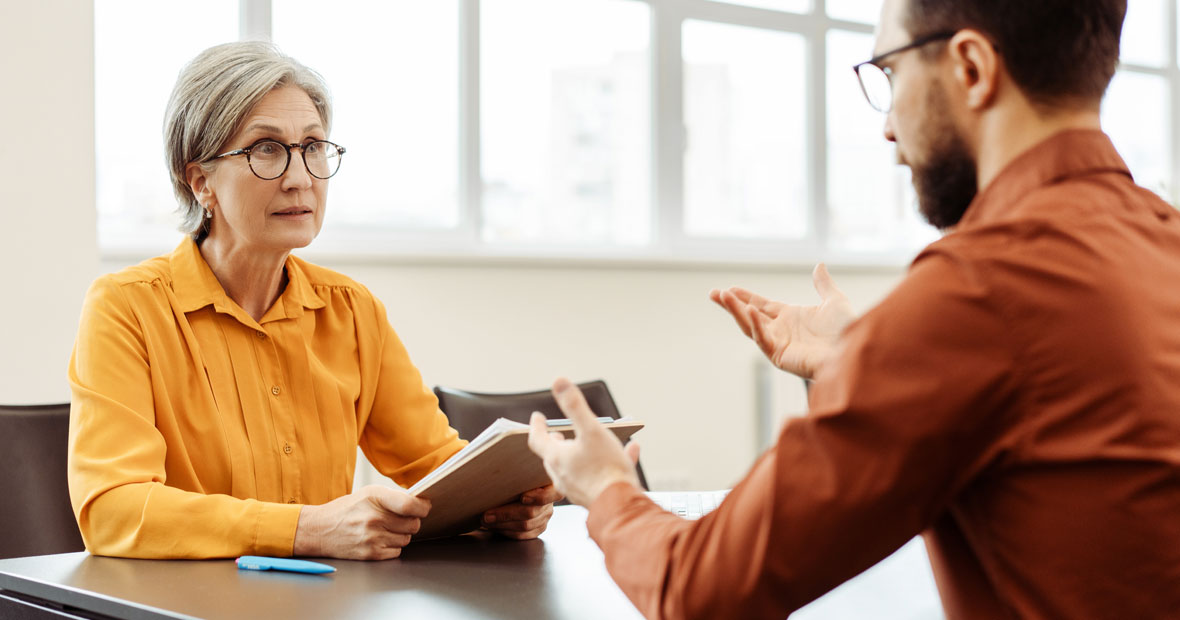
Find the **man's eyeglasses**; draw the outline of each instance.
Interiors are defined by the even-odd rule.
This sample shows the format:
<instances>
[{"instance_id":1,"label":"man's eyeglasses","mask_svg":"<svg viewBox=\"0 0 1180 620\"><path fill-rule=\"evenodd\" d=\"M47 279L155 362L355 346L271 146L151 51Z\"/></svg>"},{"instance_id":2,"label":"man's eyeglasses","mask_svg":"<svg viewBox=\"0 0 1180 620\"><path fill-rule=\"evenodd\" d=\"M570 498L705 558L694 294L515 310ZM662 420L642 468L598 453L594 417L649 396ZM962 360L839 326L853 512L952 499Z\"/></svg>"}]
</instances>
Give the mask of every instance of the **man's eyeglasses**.
<instances>
[{"instance_id":1,"label":"man's eyeglasses","mask_svg":"<svg viewBox=\"0 0 1180 620\"><path fill-rule=\"evenodd\" d=\"M291 158L291 150L297 148L301 149L303 162L309 174L317 179L326 179L331 177L339 170L342 156L346 152L346 148L324 140L317 140L304 143L285 144L272 139L261 139L247 147L218 155L205 161L210 161L231 156L244 155L254 175L264 180L272 180L281 177L288 169Z\"/></svg>"},{"instance_id":2,"label":"man's eyeglasses","mask_svg":"<svg viewBox=\"0 0 1180 620\"><path fill-rule=\"evenodd\" d=\"M857 76L861 89L869 103L874 109L884 113L890 112L892 105L892 86L891 81L892 69L888 67L883 67L878 64L890 56L926 45L933 42L952 38L957 31L943 31L917 38L907 44L880 54L867 61L855 65L853 69Z\"/></svg>"}]
</instances>

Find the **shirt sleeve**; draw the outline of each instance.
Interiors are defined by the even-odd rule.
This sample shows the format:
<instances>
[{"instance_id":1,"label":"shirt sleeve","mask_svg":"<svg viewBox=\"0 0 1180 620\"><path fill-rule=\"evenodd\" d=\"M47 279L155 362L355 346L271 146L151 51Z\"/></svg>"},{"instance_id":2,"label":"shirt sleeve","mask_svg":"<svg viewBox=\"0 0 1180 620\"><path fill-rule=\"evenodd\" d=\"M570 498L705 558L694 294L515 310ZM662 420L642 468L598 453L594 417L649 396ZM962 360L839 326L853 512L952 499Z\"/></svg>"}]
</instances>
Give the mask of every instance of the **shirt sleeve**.
<instances>
[{"instance_id":1,"label":"shirt sleeve","mask_svg":"<svg viewBox=\"0 0 1180 620\"><path fill-rule=\"evenodd\" d=\"M186 491L166 485L166 442L155 426L152 368L140 323L117 282L109 276L97 280L87 293L68 374L72 392L68 471L71 500L86 547L93 554L143 558L203 558L232 557L245 554L291 555L300 507Z\"/></svg>"},{"instance_id":2,"label":"shirt sleeve","mask_svg":"<svg viewBox=\"0 0 1180 620\"><path fill-rule=\"evenodd\" d=\"M621 483L611 487L590 506L588 529L605 554L608 571L647 618L783 617L876 563L932 524L966 482L1005 450L1002 441L1005 405L1014 396L1013 347L999 312L978 270L959 258L929 250L889 298L846 330L837 357L822 370L811 390L811 414L786 423L777 441L715 511L692 523L662 511L637 490Z\"/></svg>"},{"instance_id":3,"label":"shirt sleeve","mask_svg":"<svg viewBox=\"0 0 1180 620\"><path fill-rule=\"evenodd\" d=\"M449 424L447 417L439 408L437 397L424 383L420 373L412 362L404 345L388 321L384 306L373 297L375 311L374 328L380 335L376 359L372 363L376 368L374 386L360 441L363 452L377 470L407 489L467 444Z\"/></svg>"}]
</instances>

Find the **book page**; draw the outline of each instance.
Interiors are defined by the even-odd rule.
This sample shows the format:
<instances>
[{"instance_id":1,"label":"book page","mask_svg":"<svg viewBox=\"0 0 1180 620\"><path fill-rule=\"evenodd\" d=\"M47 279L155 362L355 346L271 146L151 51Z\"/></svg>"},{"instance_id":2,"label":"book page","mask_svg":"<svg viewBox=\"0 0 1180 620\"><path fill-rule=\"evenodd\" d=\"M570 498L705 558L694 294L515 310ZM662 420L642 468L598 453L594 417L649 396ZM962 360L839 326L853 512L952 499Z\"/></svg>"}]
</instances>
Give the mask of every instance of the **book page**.
<instances>
[{"instance_id":1,"label":"book page","mask_svg":"<svg viewBox=\"0 0 1180 620\"><path fill-rule=\"evenodd\" d=\"M408 492L412 495L422 488L426 487L436 479L442 476L456 464L480 449L480 447L497 437L506 431L521 428L527 428L527 425L504 418L498 418L475 438L469 442L467 446L457 452L409 488Z\"/></svg>"}]
</instances>

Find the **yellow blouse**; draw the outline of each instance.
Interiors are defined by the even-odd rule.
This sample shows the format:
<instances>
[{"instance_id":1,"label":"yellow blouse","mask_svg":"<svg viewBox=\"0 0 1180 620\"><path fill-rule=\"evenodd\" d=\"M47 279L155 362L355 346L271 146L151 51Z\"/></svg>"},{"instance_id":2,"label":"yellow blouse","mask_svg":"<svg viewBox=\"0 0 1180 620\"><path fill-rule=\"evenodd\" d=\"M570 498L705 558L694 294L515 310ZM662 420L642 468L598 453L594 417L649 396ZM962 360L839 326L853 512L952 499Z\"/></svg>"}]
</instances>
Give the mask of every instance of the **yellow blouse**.
<instances>
[{"instance_id":1,"label":"yellow blouse","mask_svg":"<svg viewBox=\"0 0 1180 620\"><path fill-rule=\"evenodd\" d=\"M174 252L97 279L87 294L69 372L72 394L69 453L69 483L72 502L87 549L94 554L151 558L211 558L246 554L291 555L301 504L321 504L351 492L358 444L377 469L405 487L419 479L466 444L457 437L387 320L384 307L365 287L344 276L291 256L285 264L289 285L260 321L255 321L226 294L192 240L184 240Z\"/></svg>"}]
</instances>

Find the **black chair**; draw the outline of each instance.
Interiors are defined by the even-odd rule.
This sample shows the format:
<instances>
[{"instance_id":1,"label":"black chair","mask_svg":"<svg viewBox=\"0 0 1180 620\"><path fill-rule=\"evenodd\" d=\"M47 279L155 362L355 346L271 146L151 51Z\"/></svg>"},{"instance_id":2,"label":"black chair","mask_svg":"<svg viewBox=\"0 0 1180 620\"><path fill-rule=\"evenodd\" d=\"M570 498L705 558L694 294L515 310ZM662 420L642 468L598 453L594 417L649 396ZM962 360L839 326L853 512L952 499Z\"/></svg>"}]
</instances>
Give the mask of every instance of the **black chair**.
<instances>
[{"instance_id":1,"label":"black chair","mask_svg":"<svg viewBox=\"0 0 1180 620\"><path fill-rule=\"evenodd\" d=\"M0 500L6 505L0 512L0 558L7 558L81 551L85 549L70 503L67 480L67 451L70 404L14 406L0 405Z\"/></svg>"},{"instance_id":2,"label":"black chair","mask_svg":"<svg viewBox=\"0 0 1180 620\"><path fill-rule=\"evenodd\" d=\"M548 418L557 419L565 417L549 390L517 393L478 393L436 386L434 392L438 398L440 408L448 417L451 426L457 430L461 438L471 440L500 417L519 422L527 423L532 412L539 411ZM621 417L617 407L604 381L596 380L578 384L591 408L597 416L617 419ZM648 486L641 467L637 466L637 473L641 484L646 491Z\"/></svg>"}]
</instances>

